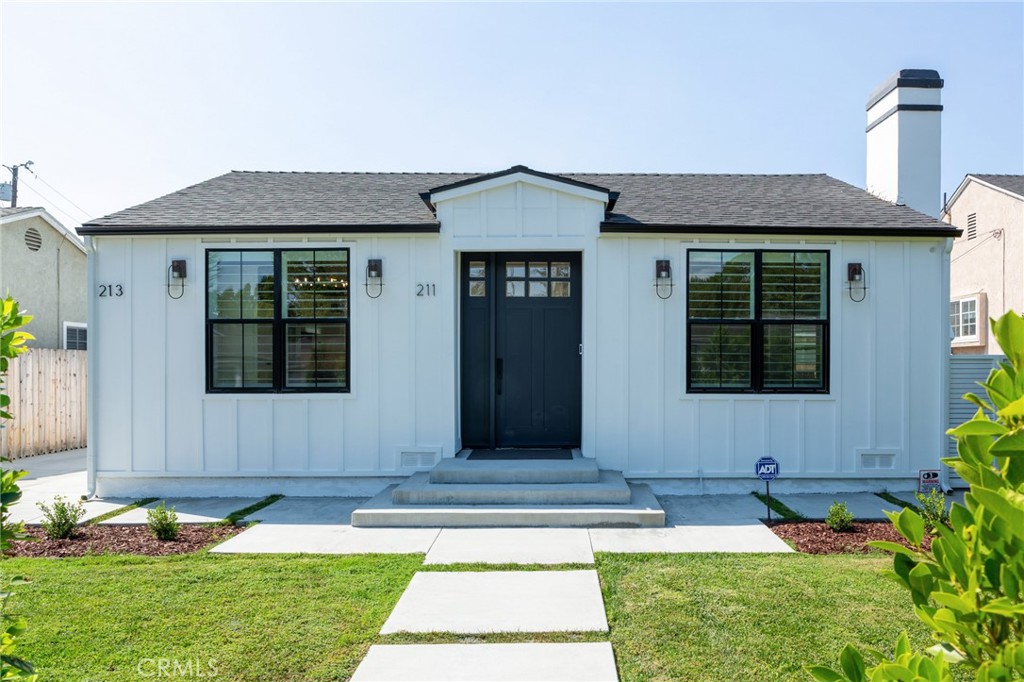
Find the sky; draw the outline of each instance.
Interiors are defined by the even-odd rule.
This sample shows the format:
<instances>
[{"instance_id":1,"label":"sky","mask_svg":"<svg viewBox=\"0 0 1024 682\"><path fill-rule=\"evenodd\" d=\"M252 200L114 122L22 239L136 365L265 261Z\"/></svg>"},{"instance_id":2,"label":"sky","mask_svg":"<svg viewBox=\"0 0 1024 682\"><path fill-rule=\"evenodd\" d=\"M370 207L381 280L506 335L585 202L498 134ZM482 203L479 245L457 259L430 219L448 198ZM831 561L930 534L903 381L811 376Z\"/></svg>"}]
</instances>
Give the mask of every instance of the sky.
<instances>
[{"instance_id":1,"label":"sky","mask_svg":"<svg viewBox=\"0 0 1024 682\"><path fill-rule=\"evenodd\" d=\"M951 195L966 173L1024 173L1024 2L987 3L598 3L530 4L458 3L24 3L1 0L0 5L0 162L9 165L32 159L37 177L23 171L18 205L43 205L69 228L232 170L493 172L520 163L546 172L826 173L857 186L865 186L865 105L869 92L900 68L935 68L946 81L942 96L943 190Z\"/></svg>"}]
</instances>

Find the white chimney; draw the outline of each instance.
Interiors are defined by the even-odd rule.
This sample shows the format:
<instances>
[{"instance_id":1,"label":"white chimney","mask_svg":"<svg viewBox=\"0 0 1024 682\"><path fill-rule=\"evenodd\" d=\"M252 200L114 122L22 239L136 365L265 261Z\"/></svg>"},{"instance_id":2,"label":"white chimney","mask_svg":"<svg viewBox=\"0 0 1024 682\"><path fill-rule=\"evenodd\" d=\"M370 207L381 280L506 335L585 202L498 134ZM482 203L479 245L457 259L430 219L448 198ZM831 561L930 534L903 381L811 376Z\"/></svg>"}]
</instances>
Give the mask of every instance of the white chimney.
<instances>
[{"instance_id":1,"label":"white chimney","mask_svg":"<svg viewBox=\"0 0 1024 682\"><path fill-rule=\"evenodd\" d=\"M941 210L941 90L943 82L937 71L924 69L903 69L889 78L871 94L867 102L866 155L866 189L884 200L905 205L928 215L938 216Z\"/></svg>"}]
</instances>

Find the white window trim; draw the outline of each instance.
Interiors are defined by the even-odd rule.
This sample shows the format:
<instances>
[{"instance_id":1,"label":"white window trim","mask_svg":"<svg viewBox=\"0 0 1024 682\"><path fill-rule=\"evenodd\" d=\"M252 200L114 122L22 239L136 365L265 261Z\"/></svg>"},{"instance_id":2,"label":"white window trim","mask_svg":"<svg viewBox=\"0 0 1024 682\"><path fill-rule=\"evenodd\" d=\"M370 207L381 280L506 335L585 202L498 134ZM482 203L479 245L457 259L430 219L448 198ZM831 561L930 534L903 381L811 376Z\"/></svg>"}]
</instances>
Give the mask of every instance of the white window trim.
<instances>
[{"instance_id":1,"label":"white window trim","mask_svg":"<svg viewBox=\"0 0 1024 682\"><path fill-rule=\"evenodd\" d=\"M962 321L962 306L963 302L970 301L974 301L975 325L975 333L969 336L957 335L957 331L950 322L953 343L963 344L976 343L980 342L979 328L982 321L981 314L980 295L972 295L952 299L950 303L961 303L960 317Z\"/></svg>"},{"instance_id":2,"label":"white window trim","mask_svg":"<svg viewBox=\"0 0 1024 682\"><path fill-rule=\"evenodd\" d=\"M88 329L88 323L63 321L62 343L62 347L64 350L68 350L67 346L68 332L69 329Z\"/></svg>"}]
</instances>

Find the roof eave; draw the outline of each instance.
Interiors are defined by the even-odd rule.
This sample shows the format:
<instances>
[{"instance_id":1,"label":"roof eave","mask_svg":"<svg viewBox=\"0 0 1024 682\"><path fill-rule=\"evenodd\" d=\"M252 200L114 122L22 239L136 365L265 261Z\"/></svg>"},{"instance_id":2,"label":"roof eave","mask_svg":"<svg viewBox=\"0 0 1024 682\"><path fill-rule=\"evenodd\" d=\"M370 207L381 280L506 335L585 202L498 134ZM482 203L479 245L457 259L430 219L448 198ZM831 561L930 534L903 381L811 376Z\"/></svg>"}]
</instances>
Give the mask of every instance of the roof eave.
<instances>
[{"instance_id":1,"label":"roof eave","mask_svg":"<svg viewBox=\"0 0 1024 682\"><path fill-rule=\"evenodd\" d=\"M373 224L280 224L258 225L105 225L98 223L88 223L79 228L78 232L83 235L96 236L194 235L235 234L313 233L360 234L384 233L389 234L428 234L440 232L440 222L429 223Z\"/></svg>"},{"instance_id":2,"label":"roof eave","mask_svg":"<svg viewBox=\"0 0 1024 682\"><path fill-rule=\"evenodd\" d=\"M802 236L828 237L835 236L912 237L957 237L963 232L959 229L954 227L915 228L897 227L830 226L826 227L806 226L793 226L789 227L744 225L722 225L626 223L605 221L600 224L600 233L605 234L740 234Z\"/></svg>"}]
</instances>

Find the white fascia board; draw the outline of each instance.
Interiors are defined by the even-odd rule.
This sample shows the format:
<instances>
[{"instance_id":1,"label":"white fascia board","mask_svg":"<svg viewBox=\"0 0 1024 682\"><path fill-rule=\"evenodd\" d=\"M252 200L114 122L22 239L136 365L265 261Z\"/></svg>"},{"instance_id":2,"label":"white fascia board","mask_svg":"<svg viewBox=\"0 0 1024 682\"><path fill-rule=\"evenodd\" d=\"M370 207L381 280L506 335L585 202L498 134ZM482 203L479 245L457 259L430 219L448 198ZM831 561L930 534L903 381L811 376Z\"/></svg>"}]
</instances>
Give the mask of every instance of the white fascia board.
<instances>
[{"instance_id":1,"label":"white fascia board","mask_svg":"<svg viewBox=\"0 0 1024 682\"><path fill-rule=\"evenodd\" d=\"M1024 197L1006 189L984 181L972 175L967 175L946 203L947 211L948 214L948 208L952 207L966 188L970 182L974 182L982 186L1009 196L1019 200L1024 201Z\"/></svg>"},{"instance_id":2,"label":"white fascia board","mask_svg":"<svg viewBox=\"0 0 1024 682\"><path fill-rule=\"evenodd\" d=\"M35 217L40 217L65 237L85 254L86 248L81 241L77 234L67 228L43 207L32 210L0 218L0 225L12 223Z\"/></svg>"},{"instance_id":3,"label":"white fascia board","mask_svg":"<svg viewBox=\"0 0 1024 682\"><path fill-rule=\"evenodd\" d=\"M589 199L606 204L609 198L607 193L581 187L572 184L540 177L527 173L518 172L512 174L486 180L431 194L430 201L435 205L439 202L456 198L520 182L527 184Z\"/></svg>"}]
</instances>

